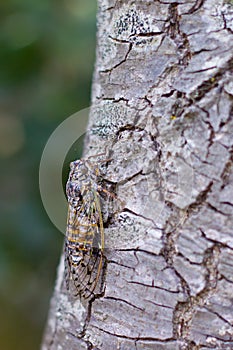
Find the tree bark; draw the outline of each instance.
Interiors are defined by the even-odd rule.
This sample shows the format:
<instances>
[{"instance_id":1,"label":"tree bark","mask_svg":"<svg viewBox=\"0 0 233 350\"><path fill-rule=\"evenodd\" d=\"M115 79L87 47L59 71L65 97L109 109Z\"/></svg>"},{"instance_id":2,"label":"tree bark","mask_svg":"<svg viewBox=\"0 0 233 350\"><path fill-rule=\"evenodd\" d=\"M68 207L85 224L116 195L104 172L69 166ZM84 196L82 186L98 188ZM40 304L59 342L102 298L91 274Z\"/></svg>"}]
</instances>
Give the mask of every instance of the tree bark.
<instances>
[{"instance_id":1,"label":"tree bark","mask_svg":"<svg viewBox=\"0 0 233 350\"><path fill-rule=\"evenodd\" d=\"M85 301L69 296L63 285L63 256L58 271L58 277L45 333L42 349L107 349L233 349L233 307L232 303L233 263L233 168L233 2L208 0L185 1L154 1L150 0L132 1L99 0L96 68L94 76L91 113L85 148L85 156L101 153L105 149L110 160L106 166L104 180L115 184L118 199L124 204L105 225L105 231L107 268L105 278L105 289L102 296L92 301Z\"/></svg>"}]
</instances>

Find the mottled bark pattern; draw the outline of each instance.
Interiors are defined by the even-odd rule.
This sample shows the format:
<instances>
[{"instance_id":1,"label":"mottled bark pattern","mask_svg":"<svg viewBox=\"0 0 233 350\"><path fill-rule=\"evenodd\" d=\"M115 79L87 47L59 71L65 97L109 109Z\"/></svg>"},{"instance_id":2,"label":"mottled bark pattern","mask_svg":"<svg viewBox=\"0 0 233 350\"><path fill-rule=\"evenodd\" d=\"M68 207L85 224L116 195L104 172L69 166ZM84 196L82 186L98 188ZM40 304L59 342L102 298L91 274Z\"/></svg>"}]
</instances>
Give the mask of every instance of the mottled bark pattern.
<instances>
[{"instance_id":1,"label":"mottled bark pattern","mask_svg":"<svg viewBox=\"0 0 233 350\"><path fill-rule=\"evenodd\" d=\"M124 205L112 215L106 213L105 230L107 266L105 280L106 285L104 295L90 302L82 302L67 295L62 280L62 263L58 273L58 280L52 302L43 349L99 349L103 350L116 349L128 350L155 349L233 349L233 306L232 302L233 280L233 150L233 0L160 1L99 0L97 58L93 86L92 105L86 149L86 156L99 153L105 149L110 160L105 170L105 181L114 184L118 198Z\"/></svg>"}]
</instances>

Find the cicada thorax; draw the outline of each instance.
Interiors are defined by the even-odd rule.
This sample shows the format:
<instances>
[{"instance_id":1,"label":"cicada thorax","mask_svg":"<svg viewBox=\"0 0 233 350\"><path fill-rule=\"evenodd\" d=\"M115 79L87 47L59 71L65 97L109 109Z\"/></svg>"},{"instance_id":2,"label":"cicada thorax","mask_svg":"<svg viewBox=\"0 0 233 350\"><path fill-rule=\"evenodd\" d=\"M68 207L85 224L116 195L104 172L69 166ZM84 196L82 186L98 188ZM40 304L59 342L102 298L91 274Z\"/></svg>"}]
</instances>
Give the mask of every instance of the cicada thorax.
<instances>
[{"instance_id":1,"label":"cicada thorax","mask_svg":"<svg viewBox=\"0 0 233 350\"><path fill-rule=\"evenodd\" d=\"M71 163L71 169L66 188L69 206L68 210L67 227L65 245L65 256L66 276L67 288L77 295L87 298L100 293L101 276L103 264L103 248L104 244L102 216L98 191L98 180L99 174L97 165L91 168L87 161L82 160Z\"/></svg>"}]
</instances>

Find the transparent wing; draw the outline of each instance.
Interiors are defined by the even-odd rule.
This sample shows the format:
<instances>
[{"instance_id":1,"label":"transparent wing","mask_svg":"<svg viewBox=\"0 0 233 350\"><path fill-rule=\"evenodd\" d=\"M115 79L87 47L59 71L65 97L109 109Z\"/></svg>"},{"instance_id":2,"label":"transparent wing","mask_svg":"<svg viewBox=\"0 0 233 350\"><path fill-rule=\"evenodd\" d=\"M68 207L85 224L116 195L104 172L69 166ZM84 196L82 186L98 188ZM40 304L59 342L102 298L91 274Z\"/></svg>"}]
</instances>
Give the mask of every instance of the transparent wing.
<instances>
[{"instance_id":1,"label":"transparent wing","mask_svg":"<svg viewBox=\"0 0 233 350\"><path fill-rule=\"evenodd\" d=\"M92 200L87 201L84 196L82 204L76 209L69 205L68 214L66 239L65 240L65 275L67 287L74 295L80 295L85 298L89 298L97 294L100 294L102 288L101 283L102 279L104 256L103 258L104 238L103 223L102 218L100 204L97 192L92 191L94 195ZM85 197L90 198L90 196Z\"/></svg>"},{"instance_id":2,"label":"transparent wing","mask_svg":"<svg viewBox=\"0 0 233 350\"><path fill-rule=\"evenodd\" d=\"M101 275L103 272L102 268L103 266L103 257L102 252L98 249L94 248L91 252L89 251L83 252L83 255L79 263L75 266L73 266L73 262L67 253L65 258L66 274L66 279L67 289L75 296L79 295L86 299L101 293L102 287L101 283L102 279ZM67 244L65 248L67 250Z\"/></svg>"}]
</instances>

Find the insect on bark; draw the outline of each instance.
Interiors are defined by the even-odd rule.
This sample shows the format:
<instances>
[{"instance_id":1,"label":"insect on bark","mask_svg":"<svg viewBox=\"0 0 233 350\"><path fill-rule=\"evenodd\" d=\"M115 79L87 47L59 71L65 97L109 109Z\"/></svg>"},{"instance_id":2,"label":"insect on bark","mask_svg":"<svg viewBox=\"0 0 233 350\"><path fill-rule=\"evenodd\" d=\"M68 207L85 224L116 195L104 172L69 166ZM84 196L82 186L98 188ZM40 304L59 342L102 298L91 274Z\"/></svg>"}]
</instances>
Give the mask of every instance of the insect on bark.
<instances>
[{"instance_id":1,"label":"insect on bark","mask_svg":"<svg viewBox=\"0 0 233 350\"><path fill-rule=\"evenodd\" d=\"M100 182L100 175L98 165L94 164L88 159L82 159L70 163L70 172L68 181L66 186L66 190L68 199L68 208L67 227L65 241L65 274L67 289L75 296L79 295L86 299L91 298L101 293L102 286L101 285L104 261L103 251L104 249L104 235L103 220L101 211L101 207L99 195L100 191L104 191L98 183Z\"/></svg>"}]
</instances>

